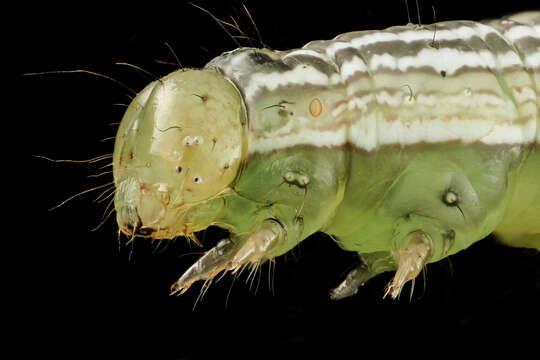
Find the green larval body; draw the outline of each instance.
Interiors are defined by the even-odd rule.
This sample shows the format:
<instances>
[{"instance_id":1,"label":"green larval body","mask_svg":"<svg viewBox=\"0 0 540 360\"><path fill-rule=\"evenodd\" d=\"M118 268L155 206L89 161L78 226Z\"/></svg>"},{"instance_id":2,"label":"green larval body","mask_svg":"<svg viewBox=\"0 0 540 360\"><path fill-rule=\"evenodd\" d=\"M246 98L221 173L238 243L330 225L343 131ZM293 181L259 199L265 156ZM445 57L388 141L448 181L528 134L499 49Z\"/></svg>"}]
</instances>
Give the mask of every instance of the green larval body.
<instances>
[{"instance_id":1,"label":"green larval body","mask_svg":"<svg viewBox=\"0 0 540 360\"><path fill-rule=\"evenodd\" d=\"M398 270L386 292L396 298L406 281L414 279L424 265L456 253L494 232L506 244L540 249L540 12L528 12L507 19L485 22L454 21L425 26L407 25L379 31L365 31L343 34L332 40L311 42L300 49L286 51L240 48L217 57L201 70L181 70L151 84L137 96L124 118L116 140L114 162L117 218L123 233L159 238L186 235L215 224L229 230L231 234L192 266L172 288L185 291L196 280L210 280L221 271L235 271L282 255L317 231L328 233L343 249L359 253L360 263L332 293L334 299L351 295L368 279L384 271Z\"/></svg>"}]
</instances>

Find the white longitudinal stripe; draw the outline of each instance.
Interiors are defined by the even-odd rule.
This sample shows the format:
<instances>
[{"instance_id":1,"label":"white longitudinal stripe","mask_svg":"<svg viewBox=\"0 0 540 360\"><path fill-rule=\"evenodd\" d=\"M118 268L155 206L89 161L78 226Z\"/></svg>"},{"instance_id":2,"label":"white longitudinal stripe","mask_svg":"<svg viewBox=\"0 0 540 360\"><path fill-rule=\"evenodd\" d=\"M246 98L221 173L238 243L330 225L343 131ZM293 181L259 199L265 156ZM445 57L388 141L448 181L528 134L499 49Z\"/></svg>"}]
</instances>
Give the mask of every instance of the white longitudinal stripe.
<instances>
[{"instance_id":1,"label":"white longitudinal stripe","mask_svg":"<svg viewBox=\"0 0 540 360\"><path fill-rule=\"evenodd\" d=\"M274 131L272 135L268 134L263 138L251 138L249 142L250 152L265 152L300 145L313 145L319 147L334 147L343 145L347 142L358 148L370 151L379 146L395 144L404 145L410 145L423 142L430 143L439 143L458 140L467 143L480 142L488 145L521 144L531 143L535 141L537 127L536 118L524 123L514 124L483 119L470 119L464 120L456 117L449 120L433 119L406 121L399 119L392 121L384 121L376 114L371 114L350 126L349 139L347 139L347 128L345 124L333 130L324 130L307 128L300 132L290 132L285 128Z\"/></svg>"},{"instance_id":2,"label":"white longitudinal stripe","mask_svg":"<svg viewBox=\"0 0 540 360\"><path fill-rule=\"evenodd\" d=\"M374 55L369 63L369 70L376 71L381 68L385 68L394 71L398 70L404 72L410 69L426 67L432 68L438 73L444 70L447 75L451 75L460 69L466 67L478 67L488 69L498 69L502 70L509 67L523 65L519 56L513 51L500 54L495 54L486 50L475 52L464 52L457 49L444 48L446 49L424 49L414 56L397 57L387 53L378 55ZM344 83L359 72L367 72L365 64L359 57L356 56L342 63L341 72ZM540 52L525 57L527 66L536 67L540 65Z\"/></svg>"},{"instance_id":3,"label":"white longitudinal stripe","mask_svg":"<svg viewBox=\"0 0 540 360\"><path fill-rule=\"evenodd\" d=\"M366 112L368 109L368 104L375 100L375 96L372 92L363 96L357 97L352 97L347 103L349 112L350 111L352 111L356 109Z\"/></svg>"},{"instance_id":4,"label":"white longitudinal stripe","mask_svg":"<svg viewBox=\"0 0 540 360\"><path fill-rule=\"evenodd\" d=\"M433 31L429 30L404 30L403 32L393 33L388 32L372 33L355 38L349 41L339 41L339 37L326 48L326 52L329 57L334 57L337 51L344 49L360 49L364 46L380 43L395 41L401 41L405 43L409 43L413 41L423 40L427 41L433 39ZM502 54L493 55L490 51L486 50L475 52L467 52L449 48L439 49L432 49L423 49L420 53L415 56L403 57L411 61L417 60L422 61L423 56L428 65L430 60L439 58L440 63L447 56L453 56L451 52L465 55L464 62L479 56L489 61L490 58L494 57L500 69L520 64L518 55L512 51ZM476 24L473 26L463 26L450 30L438 30L436 34L437 41L450 40L458 40L465 41L475 36L485 40L489 34L501 35L489 26L481 24ZM524 26L515 26L508 31L511 35L511 40L516 41L522 38L530 37L540 39L540 34L530 27ZM365 65L357 60L352 58L351 63L345 62L343 66L346 68L347 72L351 72L354 64L359 66L358 71L362 71L361 67ZM377 59L377 54L373 57L379 61L383 61L391 68L395 68L394 62L383 53L381 58ZM534 66L538 66L537 54L531 54L526 56L530 59L530 65ZM484 66L487 64L473 64L479 61L474 61L468 66ZM458 67L464 67L463 63ZM348 78L344 75L344 79Z\"/></svg>"},{"instance_id":5,"label":"white longitudinal stripe","mask_svg":"<svg viewBox=\"0 0 540 360\"><path fill-rule=\"evenodd\" d=\"M500 112L504 110L512 109L510 100L506 98L502 98L496 95L487 93L469 93L464 90L462 95L458 96L453 94L416 94L412 99L406 87L402 92L391 93L385 90L381 90L375 93L369 93L362 96L352 96L347 103L349 111L355 110L368 111L368 105L376 100L377 104L393 107L398 107L404 105L410 105L415 104L429 106L437 106L443 103L446 105L453 105L463 107L472 107L497 106L501 108ZM535 99L536 94L532 88L525 88L520 91L515 91L516 101L521 103Z\"/></svg>"},{"instance_id":6,"label":"white longitudinal stripe","mask_svg":"<svg viewBox=\"0 0 540 360\"><path fill-rule=\"evenodd\" d=\"M329 57L322 53L312 50L306 49L300 48L302 49L297 49L290 52L283 56L282 59L283 60L287 59L288 57L295 56L300 56L304 55L306 56L315 57L322 60L326 63L332 65L334 65L334 63ZM335 71L338 71L337 67Z\"/></svg>"},{"instance_id":7,"label":"white longitudinal stripe","mask_svg":"<svg viewBox=\"0 0 540 360\"><path fill-rule=\"evenodd\" d=\"M513 42L517 41L522 38L530 37L535 38L540 38L540 27L536 27L520 25L512 27L508 30L504 32L504 37L510 41Z\"/></svg>"},{"instance_id":8,"label":"white longitudinal stripe","mask_svg":"<svg viewBox=\"0 0 540 360\"><path fill-rule=\"evenodd\" d=\"M312 66L304 65L299 65L290 70L282 72L278 71L270 73L253 73L248 85L244 89L248 103L252 100L259 89L265 88L271 91L275 90L278 86L295 85L308 85L329 86L341 83L341 76L338 74L333 74L330 77Z\"/></svg>"},{"instance_id":9,"label":"white longitudinal stripe","mask_svg":"<svg viewBox=\"0 0 540 360\"><path fill-rule=\"evenodd\" d=\"M526 55L525 58L525 64L530 67L533 68L535 68L540 67L540 48L537 52L530 54Z\"/></svg>"},{"instance_id":10,"label":"white longitudinal stripe","mask_svg":"<svg viewBox=\"0 0 540 360\"><path fill-rule=\"evenodd\" d=\"M392 32L387 31L375 32L360 35L348 41L340 41L341 35L335 38L326 49L327 56L334 57L337 51L348 48L359 48L375 44L396 41L401 41L407 44L416 41L432 41L435 30L422 28L414 28L412 29L404 27L402 31ZM473 24L465 25L452 29L437 29L436 36L436 41L450 41L454 40L467 41L473 37L478 36L484 41L488 35L492 35L501 36L496 30L489 26L482 24L477 23ZM527 29L517 29L512 31L512 41L527 37L532 37L540 39L540 34L532 31L530 27L523 26Z\"/></svg>"},{"instance_id":11,"label":"white longitudinal stripe","mask_svg":"<svg viewBox=\"0 0 540 360\"><path fill-rule=\"evenodd\" d=\"M370 33L361 35L348 41L340 41L340 35L334 39L338 40L333 42L327 47L326 52L329 56L333 57L337 51L347 48L357 48L374 44L395 41L402 41L406 43L422 40L432 40L434 31L420 28L408 28L404 27L402 31L395 32L383 31ZM461 39L465 40L478 35L478 33L474 31L474 27L470 26L462 26L452 30L437 30L437 40L452 40Z\"/></svg>"},{"instance_id":12,"label":"white longitudinal stripe","mask_svg":"<svg viewBox=\"0 0 540 360\"><path fill-rule=\"evenodd\" d=\"M432 68L437 72L445 71L447 75L452 75L461 68L468 67L476 67L490 69L497 69L502 70L509 67L522 65L522 63L517 53L510 51L502 54L498 54L485 50L474 52L470 51L468 52L457 49L446 48L440 49L427 48L420 51L417 55L397 57L387 53L379 55L374 55L369 63L370 70L375 71L381 68L385 68L391 70L405 72L411 69L416 69L424 67ZM344 77L344 82L348 79Z\"/></svg>"},{"instance_id":13,"label":"white longitudinal stripe","mask_svg":"<svg viewBox=\"0 0 540 360\"><path fill-rule=\"evenodd\" d=\"M359 56L354 56L354 57L344 62L341 66L341 74L344 81L345 81L355 74L359 72L366 72L367 68L363 60L358 57Z\"/></svg>"},{"instance_id":14,"label":"white longitudinal stripe","mask_svg":"<svg viewBox=\"0 0 540 360\"><path fill-rule=\"evenodd\" d=\"M290 147L288 146L309 145L314 145L318 147L334 147L344 145L347 141L347 128L346 123L331 131L322 131L319 129L314 129L309 127L311 120L304 117L298 117L297 121L294 125L288 124L284 127L268 133L263 138L252 138L248 139L249 149L250 152L265 152ZM300 131L293 131L294 126L303 129Z\"/></svg>"},{"instance_id":15,"label":"white longitudinal stripe","mask_svg":"<svg viewBox=\"0 0 540 360\"><path fill-rule=\"evenodd\" d=\"M408 122L398 120L390 122L379 120L378 127L378 145L395 144L408 145L422 142L435 143L460 140L466 143L479 142L490 145L528 143L534 141L536 133L536 120L534 119L522 124L512 124L483 119L467 119L467 121L458 118L454 118L449 120L429 119L425 121L419 120ZM370 150L361 138L350 140L355 145L366 150Z\"/></svg>"},{"instance_id":16,"label":"white longitudinal stripe","mask_svg":"<svg viewBox=\"0 0 540 360\"><path fill-rule=\"evenodd\" d=\"M477 67L489 69L503 69L513 66L518 66L522 64L518 54L512 51L500 54L495 54L486 50L475 52L464 52L457 49L436 49L426 48L414 56L396 57L390 54L374 55L369 63L370 71L376 71L381 68L397 71L405 72L411 69L426 67L432 68L437 72L445 71L447 75L452 75L462 67ZM245 91L248 101L252 100L259 88L265 88L271 91L279 87L293 84L298 85L315 85L324 86L335 85L347 80L356 73L367 70L364 62L358 57L353 57L352 59L344 63L341 70L341 75L335 74L329 76L311 66L297 66L286 72L254 73ZM536 67L540 59L540 53L526 56L527 64Z\"/></svg>"}]
</instances>

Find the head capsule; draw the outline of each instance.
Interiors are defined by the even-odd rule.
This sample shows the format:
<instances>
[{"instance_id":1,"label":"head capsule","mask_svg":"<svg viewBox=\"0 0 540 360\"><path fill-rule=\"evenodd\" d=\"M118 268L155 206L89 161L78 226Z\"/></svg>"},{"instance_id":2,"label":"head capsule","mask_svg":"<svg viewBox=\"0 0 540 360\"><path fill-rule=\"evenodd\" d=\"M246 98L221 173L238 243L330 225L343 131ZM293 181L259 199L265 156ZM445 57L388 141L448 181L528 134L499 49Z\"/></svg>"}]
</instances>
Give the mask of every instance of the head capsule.
<instances>
[{"instance_id":1,"label":"head capsule","mask_svg":"<svg viewBox=\"0 0 540 360\"><path fill-rule=\"evenodd\" d=\"M134 234L156 238L169 238L182 235L187 235L210 226L224 203L219 197L227 192L238 175L245 148L244 125L246 121L245 107L242 97L234 85L218 73L204 70L179 70L151 83L137 95L129 106L122 120L117 133L113 157L113 172L116 189L115 204L118 224L122 232L130 235Z\"/></svg>"}]
</instances>

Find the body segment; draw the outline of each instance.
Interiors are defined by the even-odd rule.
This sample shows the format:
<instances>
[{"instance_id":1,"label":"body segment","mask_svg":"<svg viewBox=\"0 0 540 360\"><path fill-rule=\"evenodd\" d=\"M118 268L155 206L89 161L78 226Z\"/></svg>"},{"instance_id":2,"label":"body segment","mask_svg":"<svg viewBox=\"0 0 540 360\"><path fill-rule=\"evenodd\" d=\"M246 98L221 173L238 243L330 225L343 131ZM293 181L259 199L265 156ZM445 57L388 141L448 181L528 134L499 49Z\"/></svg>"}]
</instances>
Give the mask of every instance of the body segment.
<instances>
[{"instance_id":1,"label":"body segment","mask_svg":"<svg viewBox=\"0 0 540 360\"><path fill-rule=\"evenodd\" d=\"M413 280L425 264L454 254L495 231L508 244L540 248L540 188L535 180L540 178L539 150L540 13L528 13L511 19L481 23L455 21L420 27L413 25L343 34L332 40L311 42L300 49L286 51L240 48L215 58L202 70L179 71L168 76L184 89L181 96L199 101L197 111L190 110L190 103L167 98L170 110L156 100L168 83L154 83L150 97L155 107L134 103L143 107L140 124L148 123L146 131L134 126L128 111L119 132L115 154L135 135L161 145L159 153L167 156L166 169L159 157L149 166L154 177L180 164L192 174L195 184L187 186L179 180L166 180L165 197L175 194L175 200L155 207L169 223L176 221L172 235L186 235L212 224L228 229L232 236L192 266L174 286L175 290L187 289L195 280L210 280L221 271L234 271L282 255L318 230L330 234L343 249L359 253L361 263L332 294L335 299L350 295L366 280L383 271L398 270L386 293L396 298L406 281ZM115 179L118 190L134 182L133 196L127 200L125 191L117 191L116 205L120 222L127 218L136 225L121 228L126 234L163 237L160 220L148 225L141 218L141 213L153 213L139 199L145 187L131 160L119 161L123 155L115 155ZM211 72L208 88L195 90L194 79ZM192 139L209 144L204 153L193 150ZM159 127L155 112L168 113L166 124ZM222 133L232 126L227 147L214 148L225 140ZM197 189L197 179L207 181L205 191ZM213 90L219 87L228 89L225 98ZM220 104L219 113L209 107L213 100ZM177 184L182 184L182 192L172 192ZM209 175L227 170L227 176ZM222 117L228 119L228 126L221 125ZM154 185L165 181L145 180ZM202 166L205 176L196 174ZM141 151L139 161L147 156Z\"/></svg>"}]
</instances>

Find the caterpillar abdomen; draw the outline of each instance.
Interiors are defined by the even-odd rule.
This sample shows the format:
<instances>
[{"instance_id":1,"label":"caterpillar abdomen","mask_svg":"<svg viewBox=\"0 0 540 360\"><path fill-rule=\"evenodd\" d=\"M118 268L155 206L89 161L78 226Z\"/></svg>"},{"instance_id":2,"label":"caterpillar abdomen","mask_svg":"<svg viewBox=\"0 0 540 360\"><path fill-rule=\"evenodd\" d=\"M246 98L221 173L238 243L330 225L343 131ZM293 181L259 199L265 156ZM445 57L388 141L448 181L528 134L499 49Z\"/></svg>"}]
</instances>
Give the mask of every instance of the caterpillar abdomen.
<instances>
[{"instance_id":1,"label":"caterpillar abdomen","mask_svg":"<svg viewBox=\"0 0 540 360\"><path fill-rule=\"evenodd\" d=\"M359 253L362 262L332 294L336 299L353 294L361 283L383 271L398 270L386 292L396 298L406 281L414 279L426 263L438 260L463 249L497 229L505 241L540 248L539 208L540 190L533 179L540 177L539 155L540 13L532 13L511 19L482 23L455 21L423 26L408 25L381 30L346 33L332 40L311 42L300 49L283 51L242 47L217 57L202 70L178 71L151 85L138 97L119 130L115 152L118 222L125 233L159 237L187 235L213 224L229 229L232 236L207 253L175 283L174 290L185 290L196 280L211 280L219 271L237 271L246 266L255 266L282 254L318 230L328 233L345 249ZM515 217L518 210L527 215Z\"/></svg>"}]
</instances>

